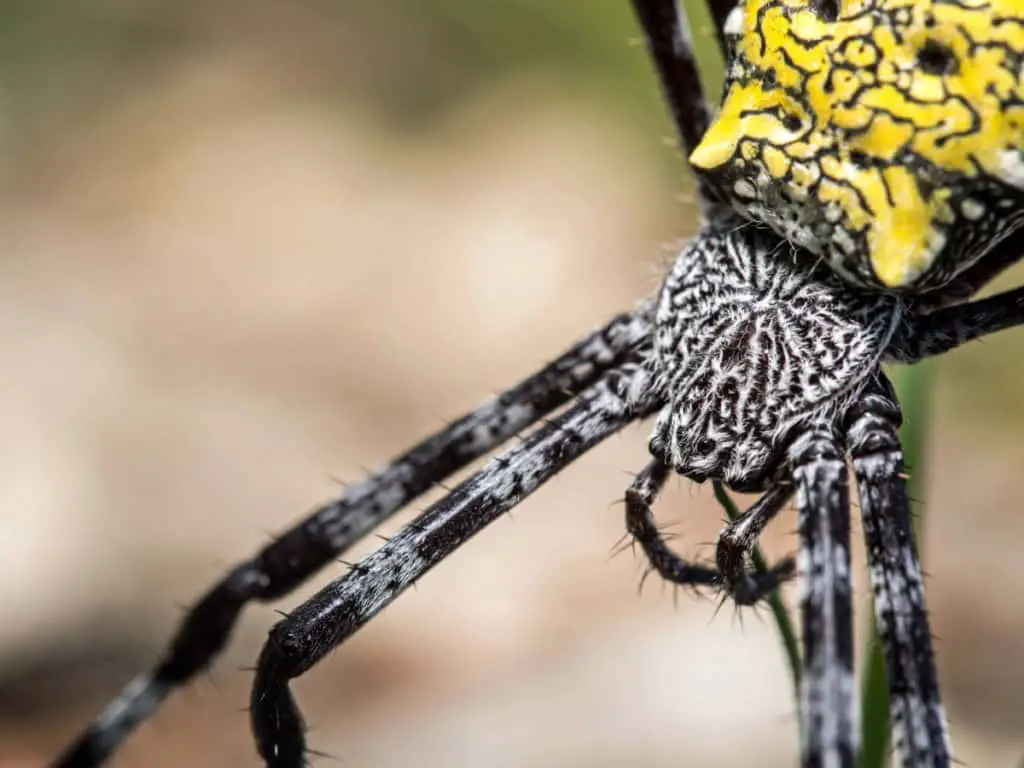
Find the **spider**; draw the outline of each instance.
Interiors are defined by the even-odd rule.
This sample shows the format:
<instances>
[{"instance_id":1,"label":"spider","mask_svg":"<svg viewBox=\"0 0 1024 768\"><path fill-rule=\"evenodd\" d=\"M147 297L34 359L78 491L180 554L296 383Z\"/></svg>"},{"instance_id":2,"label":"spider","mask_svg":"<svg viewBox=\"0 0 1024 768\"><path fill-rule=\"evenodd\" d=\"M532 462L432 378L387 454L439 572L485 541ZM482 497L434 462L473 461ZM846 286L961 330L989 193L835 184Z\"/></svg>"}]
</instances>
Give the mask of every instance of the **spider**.
<instances>
[{"instance_id":1,"label":"spider","mask_svg":"<svg viewBox=\"0 0 1024 768\"><path fill-rule=\"evenodd\" d=\"M538 372L444 428L317 511L229 573L192 608L158 666L134 679L55 764L64 768L99 765L165 697L215 660L247 602L282 598L422 492L539 421L541 426L497 456L375 551L272 628L257 663L249 711L258 752L268 766L297 768L309 757L302 718L288 686L446 557L595 445L632 422L656 416L648 462L625 493L625 526L658 573L671 583L717 589L744 606L758 602L796 572L800 578L804 675L800 707L803 766L854 766L859 741L853 663L848 457L859 494L877 620L888 666L894 751L900 766L949 766L952 752L939 692L898 433L901 410L881 364L915 362L1024 322L1024 288L972 302L970 298L1024 253L1024 16L1017 0L791 0L708 1L717 36L728 62L722 110L712 124L684 16L673 0L632 0L684 148L696 172L703 219L698 234L683 246L656 296L606 323ZM719 537L713 563L688 562L670 550L654 524L652 505L671 474L763 495ZM757 537L793 496L799 512L799 553L764 571L747 566Z\"/></svg>"}]
</instances>

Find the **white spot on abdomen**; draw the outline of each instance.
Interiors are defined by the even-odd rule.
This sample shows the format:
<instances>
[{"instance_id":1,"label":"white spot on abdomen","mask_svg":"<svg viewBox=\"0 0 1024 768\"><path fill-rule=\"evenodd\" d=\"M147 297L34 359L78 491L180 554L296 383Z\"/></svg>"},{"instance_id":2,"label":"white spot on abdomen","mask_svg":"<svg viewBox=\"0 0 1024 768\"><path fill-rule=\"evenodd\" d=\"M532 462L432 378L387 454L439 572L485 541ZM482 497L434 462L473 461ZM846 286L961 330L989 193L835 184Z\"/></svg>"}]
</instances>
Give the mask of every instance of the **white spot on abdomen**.
<instances>
[{"instance_id":1,"label":"white spot on abdomen","mask_svg":"<svg viewBox=\"0 0 1024 768\"><path fill-rule=\"evenodd\" d=\"M999 177L1005 182L1019 189L1024 189L1024 152L1017 149L1007 149L1000 153L999 159L1000 167Z\"/></svg>"},{"instance_id":2,"label":"white spot on abdomen","mask_svg":"<svg viewBox=\"0 0 1024 768\"><path fill-rule=\"evenodd\" d=\"M725 22L723 29L724 35L739 36L743 34L744 10L744 4L740 3L729 13Z\"/></svg>"}]
</instances>

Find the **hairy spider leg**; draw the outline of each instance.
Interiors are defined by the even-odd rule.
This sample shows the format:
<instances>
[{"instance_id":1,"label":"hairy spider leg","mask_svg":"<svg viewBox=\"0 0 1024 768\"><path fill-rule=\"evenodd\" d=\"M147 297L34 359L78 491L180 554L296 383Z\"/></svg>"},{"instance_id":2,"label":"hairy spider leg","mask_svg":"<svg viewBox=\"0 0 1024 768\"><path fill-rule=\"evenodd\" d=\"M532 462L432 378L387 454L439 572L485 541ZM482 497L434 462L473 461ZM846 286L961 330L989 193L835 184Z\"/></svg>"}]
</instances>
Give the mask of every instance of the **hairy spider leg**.
<instances>
[{"instance_id":1,"label":"hairy spider leg","mask_svg":"<svg viewBox=\"0 0 1024 768\"><path fill-rule=\"evenodd\" d=\"M894 747L900 766L948 766L952 758L947 724L938 689L925 601L903 477L903 458L896 431L899 422L893 395L884 393L871 395L865 402L860 435L851 428L849 438L861 495L861 505L879 630L888 667ZM984 336L1024 324L1024 287L972 302L947 306L927 314L911 315L893 340L888 357L910 363L944 353Z\"/></svg>"},{"instance_id":2,"label":"hairy spider leg","mask_svg":"<svg viewBox=\"0 0 1024 768\"><path fill-rule=\"evenodd\" d=\"M915 545L906 486L904 459L898 436L901 413L890 386L884 380L879 390L868 394L851 415L847 441L859 490L861 510L878 631L886 659L890 693L890 719L896 763L903 768L943 768L951 763L951 748L946 717L940 697L920 567Z\"/></svg>"},{"instance_id":3,"label":"hairy spider leg","mask_svg":"<svg viewBox=\"0 0 1024 768\"><path fill-rule=\"evenodd\" d=\"M911 316L912 320L901 329L887 353L890 359L911 363L950 351L970 341L1024 324L1024 288L1017 288L976 301L948 306L927 314Z\"/></svg>"},{"instance_id":4,"label":"hairy spider leg","mask_svg":"<svg viewBox=\"0 0 1024 768\"><path fill-rule=\"evenodd\" d=\"M151 715L168 694L211 664L225 647L243 608L250 600L270 601L288 594L410 501L559 407L625 359L650 334L650 303L643 304L631 313L622 314L574 345L571 349L532 376L439 431L295 525L252 558L240 564L210 590L188 611L167 651L155 668L132 681L54 763L55 768L90 768L102 764L135 727Z\"/></svg>"},{"instance_id":5,"label":"hairy spider leg","mask_svg":"<svg viewBox=\"0 0 1024 768\"><path fill-rule=\"evenodd\" d=\"M638 380L650 377L641 361L615 370L584 392L568 409L543 425L521 443L505 450L481 470L432 506L343 577L331 583L272 628L258 661L250 705L251 724L260 756L273 768L301 768L307 755L302 719L288 685L359 629L434 566L588 450L633 421L646 416L661 403L634 400L633 392L650 391L649 386L636 386Z\"/></svg>"},{"instance_id":6,"label":"hairy spider leg","mask_svg":"<svg viewBox=\"0 0 1024 768\"><path fill-rule=\"evenodd\" d=\"M774 485L740 517L725 527L719 536L716 546L716 563L727 591L739 605L748 605L757 602L763 595L756 575L752 575L747 565L750 554L763 530L777 515L794 494L793 483L787 480ZM795 562L790 558L786 558L772 569L783 582L793 575Z\"/></svg>"},{"instance_id":7,"label":"hairy spider leg","mask_svg":"<svg viewBox=\"0 0 1024 768\"><path fill-rule=\"evenodd\" d=\"M644 34L649 54L654 63L664 98L668 105L688 162L689 155L700 142L710 123L710 110L702 87L698 65L693 48L691 31L685 11L675 0L630 0ZM699 198L704 209L723 200L701 174L695 174ZM716 6L721 4L721 0L716 0ZM722 28L718 25L719 36Z\"/></svg>"},{"instance_id":8,"label":"hairy spider leg","mask_svg":"<svg viewBox=\"0 0 1024 768\"><path fill-rule=\"evenodd\" d=\"M1019 262L1024 254L1024 232L1017 232L1001 241L987 253L948 284L938 289L908 296L909 300L913 302L914 313L926 313L970 300L980 291L1005 271Z\"/></svg>"},{"instance_id":9,"label":"hairy spider leg","mask_svg":"<svg viewBox=\"0 0 1024 768\"><path fill-rule=\"evenodd\" d=\"M840 438L828 424L810 429L795 439L788 452L793 471L799 514L800 553L798 558L805 674L801 679L802 763L803 768L854 768L860 741L858 699L853 676L852 588L850 574L850 509L847 470Z\"/></svg>"},{"instance_id":10,"label":"hairy spider leg","mask_svg":"<svg viewBox=\"0 0 1024 768\"><path fill-rule=\"evenodd\" d=\"M652 506L671 472L670 467L660 459L654 459L637 476L625 494L626 522L627 530L641 546L652 568L668 582L684 586L724 586L737 603L744 605L754 604L776 589L793 571L793 560L783 560L769 571L750 573L743 570L742 577L730 577L714 568L687 562L670 548L656 526ZM765 509L775 504L778 494L770 490L751 510ZM784 491L785 496L776 508L776 513L790 494ZM748 549L754 545L752 539L748 545Z\"/></svg>"}]
</instances>

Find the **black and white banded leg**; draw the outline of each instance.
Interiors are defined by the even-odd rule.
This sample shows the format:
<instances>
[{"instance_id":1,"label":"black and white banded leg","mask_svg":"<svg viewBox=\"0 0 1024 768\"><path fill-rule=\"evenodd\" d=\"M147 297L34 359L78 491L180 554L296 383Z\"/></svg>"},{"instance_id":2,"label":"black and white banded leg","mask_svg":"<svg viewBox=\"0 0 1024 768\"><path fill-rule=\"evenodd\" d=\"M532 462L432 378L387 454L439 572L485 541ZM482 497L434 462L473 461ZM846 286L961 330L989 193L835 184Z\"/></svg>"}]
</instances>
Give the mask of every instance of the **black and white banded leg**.
<instances>
[{"instance_id":1,"label":"black and white banded leg","mask_svg":"<svg viewBox=\"0 0 1024 768\"><path fill-rule=\"evenodd\" d=\"M148 718L171 692L211 665L224 649L241 612L250 601L268 602L285 596L324 567L335 562L350 546L421 494L561 406L608 371L622 364L650 334L650 303L615 318L534 375L443 428L360 483L350 486L340 498L316 510L253 557L239 564L197 602L185 616L173 641L154 669L135 678L55 762L55 768L89 768L100 765L141 722Z\"/></svg>"},{"instance_id":2,"label":"black and white banded leg","mask_svg":"<svg viewBox=\"0 0 1024 768\"><path fill-rule=\"evenodd\" d=\"M850 571L850 511L847 469L840 440L829 427L808 431L796 439L789 451L799 510L800 553L798 558L804 657L804 673L801 684L802 764L805 768L853 768L859 751L859 711L853 673L852 589Z\"/></svg>"},{"instance_id":3,"label":"black and white banded leg","mask_svg":"<svg viewBox=\"0 0 1024 768\"><path fill-rule=\"evenodd\" d=\"M631 402L630 392L635 378L649 376L639 363L616 370L580 395L566 411L549 421L521 443L505 451L431 507L343 577L328 585L273 628L258 660L250 704L251 724L260 754L272 768L300 768L307 757L303 721L289 690L290 681L304 673L361 627L436 564L595 445L638 418L642 418L661 403Z\"/></svg>"},{"instance_id":4,"label":"black and white banded leg","mask_svg":"<svg viewBox=\"0 0 1024 768\"><path fill-rule=\"evenodd\" d=\"M890 718L896 762L902 768L946 768L951 763L951 749L946 718L940 697L920 567L912 527L903 455L898 436L901 414L890 387L883 381L878 390L869 393L853 414L846 436L857 480L878 631L887 663L890 697Z\"/></svg>"}]
</instances>

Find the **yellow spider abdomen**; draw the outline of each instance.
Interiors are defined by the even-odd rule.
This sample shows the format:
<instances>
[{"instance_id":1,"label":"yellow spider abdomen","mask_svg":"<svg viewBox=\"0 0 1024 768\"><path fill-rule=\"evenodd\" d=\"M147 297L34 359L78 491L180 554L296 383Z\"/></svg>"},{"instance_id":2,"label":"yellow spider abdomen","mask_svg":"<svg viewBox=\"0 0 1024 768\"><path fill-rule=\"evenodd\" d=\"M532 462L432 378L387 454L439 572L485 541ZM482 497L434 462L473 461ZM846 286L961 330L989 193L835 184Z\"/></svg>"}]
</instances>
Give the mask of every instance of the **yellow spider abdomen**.
<instances>
[{"instance_id":1,"label":"yellow spider abdomen","mask_svg":"<svg viewBox=\"0 0 1024 768\"><path fill-rule=\"evenodd\" d=\"M765 223L859 281L895 289L943 284L982 256L987 249L1024 223L1024 0L836 0L836 13L810 10L807 0L748 0L731 30L733 45L722 112L691 155L692 164L705 172L739 210Z\"/></svg>"}]
</instances>

